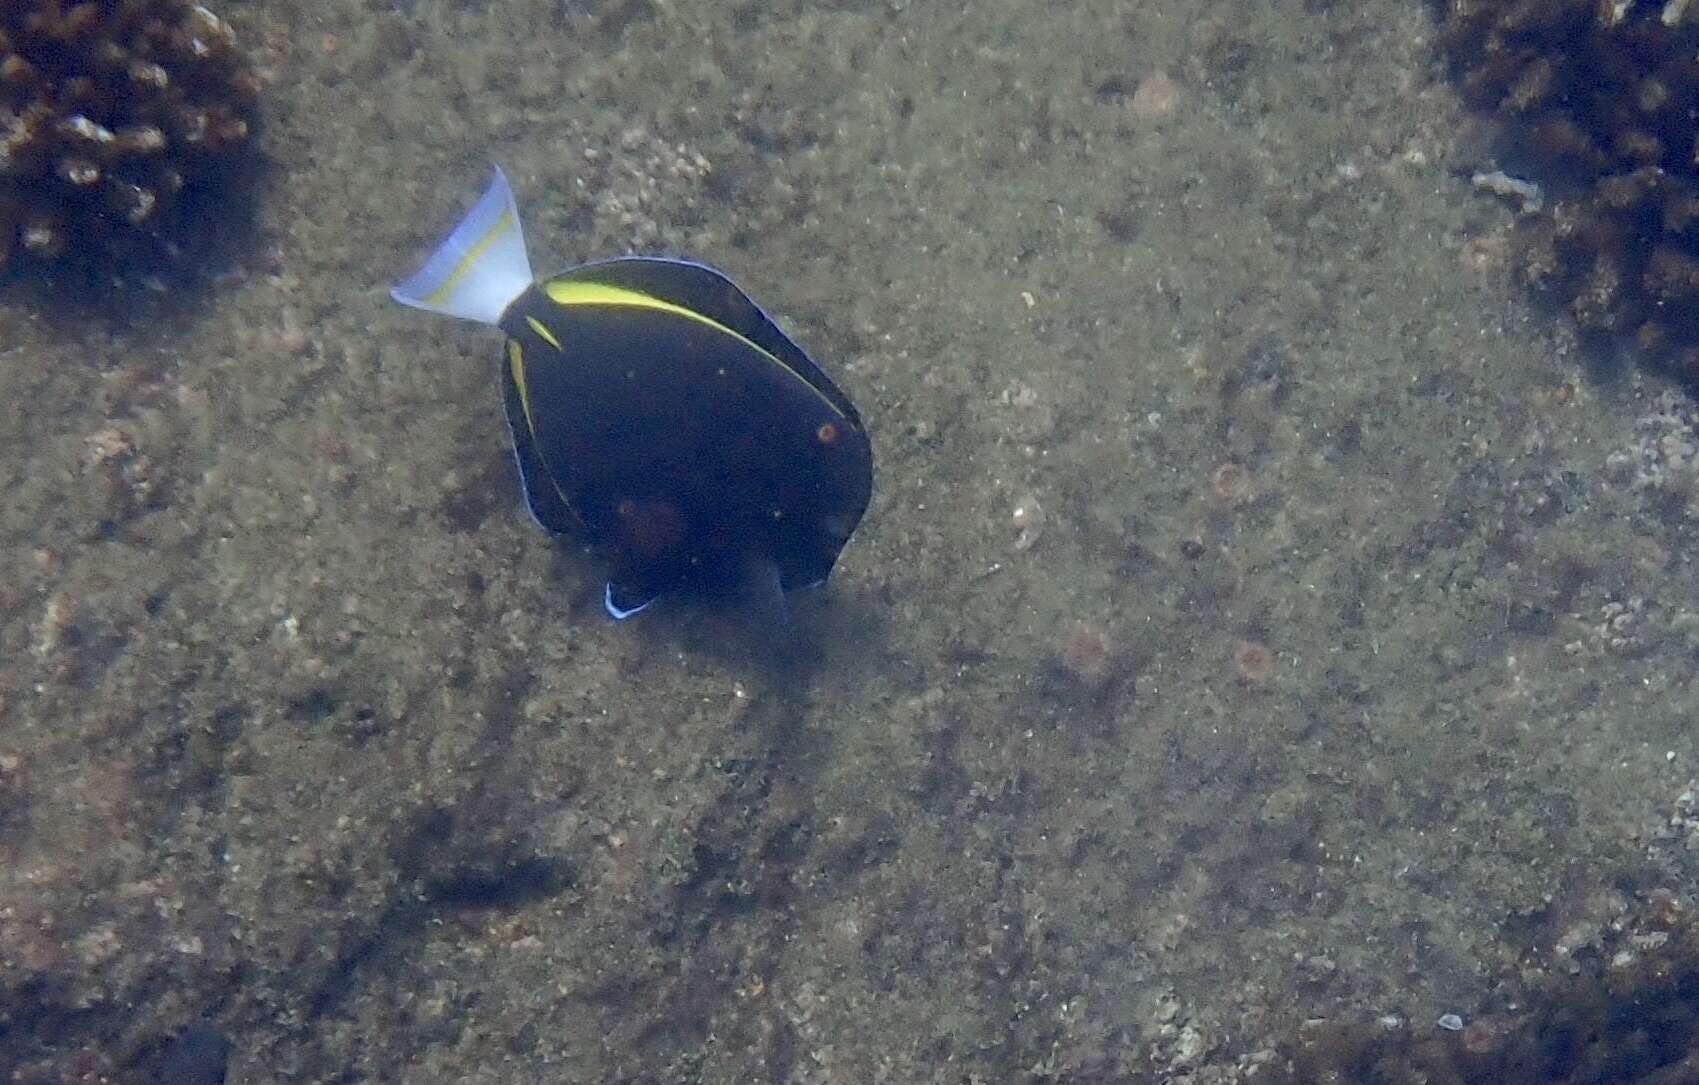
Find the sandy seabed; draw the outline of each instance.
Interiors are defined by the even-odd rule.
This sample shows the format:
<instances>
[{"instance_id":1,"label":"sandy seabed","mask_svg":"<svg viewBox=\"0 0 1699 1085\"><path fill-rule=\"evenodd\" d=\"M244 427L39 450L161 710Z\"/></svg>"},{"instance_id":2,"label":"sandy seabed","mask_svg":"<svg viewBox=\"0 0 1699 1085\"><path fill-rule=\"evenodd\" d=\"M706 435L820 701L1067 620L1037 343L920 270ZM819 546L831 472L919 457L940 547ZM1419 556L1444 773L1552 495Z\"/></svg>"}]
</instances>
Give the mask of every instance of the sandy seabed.
<instances>
[{"instance_id":1,"label":"sandy seabed","mask_svg":"<svg viewBox=\"0 0 1699 1085\"><path fill-rule=\"evenodd\" d=\"M1634 367L1589 361L1515 286L1504 239L1518 208L1468 184L1482 144L1433 55L1431 14L1421 3L755 3L289 0L222 7L268 82L262 137L269 161L253 242L187 300L133 288L104 317L68 316L19 283L0 297L0 531L10 575L0 580L0 1069L14 1081L152 1081L176 1032L204 1018L229 1039L231 1082L1002 1082L1241 1077L1305 1019L1467 1016L1589 945L1658 888L1685 899L1699 889L1693 671L1699 652L1699 588L1692 574L1699 409ZM482 186L494 161L514 180L539 269L627 251L695 255L734 273L855 397L876 441L875 503L825 592L797 603L802 662L766 662L759 631L684 605L607 621L596 560L552 541L523 513L500 414L497 335L400 309L385 295Z\"/></svg>"}]
</instances>

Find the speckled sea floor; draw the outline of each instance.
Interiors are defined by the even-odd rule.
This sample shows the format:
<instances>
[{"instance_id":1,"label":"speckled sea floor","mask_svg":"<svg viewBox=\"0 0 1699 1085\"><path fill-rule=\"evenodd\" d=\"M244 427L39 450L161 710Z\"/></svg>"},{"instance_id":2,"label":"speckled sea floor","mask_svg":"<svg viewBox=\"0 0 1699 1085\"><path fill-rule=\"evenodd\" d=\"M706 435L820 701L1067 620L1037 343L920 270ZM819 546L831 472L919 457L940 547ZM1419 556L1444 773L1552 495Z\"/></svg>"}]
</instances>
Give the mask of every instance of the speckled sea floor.
<instances>
[{"instance_id":1,"label":"speckled sea floor","mask_svg":"<svg viewBox=\"0 0 1699 1085\"><path fill-rule=\"evenodd\" d=\"M165 1037L204 1016L231 1039L231 1082L1084 1082L1136 1076L1232 1080L1306 1018L1398 1015L1419 1023L1509 997L1655 888L1699 891L1694 703L1699 412L1631 368L1589 365L1517 289L1501 256L1515 208L1468 186L1480 143L1433 59L1430 14L1421 3L835 3L273 0L223 5L270 81L265 143L273 164L252 247L189 307L136 297L124 320L66 318L17 285L0 294L0 540L0 1071L11 1081L152 1081ZM514 179L540 269L631 249L692 254L727 267L841 378L875 433L880 489L828 592L800 608L814 658L780 671L719 618L674 607L616 625L601 614L596 564L550 543L522 512L500 417L493 333L399 309L385 294L477 192L495 161Z\"/></svg>"}]
</instances>

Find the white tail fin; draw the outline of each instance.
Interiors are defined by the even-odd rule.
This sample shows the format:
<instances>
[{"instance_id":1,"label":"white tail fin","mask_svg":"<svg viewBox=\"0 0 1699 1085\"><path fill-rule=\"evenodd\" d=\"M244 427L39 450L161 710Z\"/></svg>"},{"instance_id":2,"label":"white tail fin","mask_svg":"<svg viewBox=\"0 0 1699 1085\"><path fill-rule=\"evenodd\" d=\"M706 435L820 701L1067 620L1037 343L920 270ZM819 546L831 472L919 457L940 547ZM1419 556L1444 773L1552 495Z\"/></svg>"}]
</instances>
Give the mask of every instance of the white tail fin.
<instances>
[{"instance_id":1,"label":"white tail fin","mask_svg":"<svg viewBox=\"0 0 1699 1085\"><path fill-rule=\"evenodd\" d=\"M514 196L500 167L485 192L416 273L390 290L392 298L403 304L433 312L496 325L507 307L533 283Z\"/></svg>"}]
</instances>

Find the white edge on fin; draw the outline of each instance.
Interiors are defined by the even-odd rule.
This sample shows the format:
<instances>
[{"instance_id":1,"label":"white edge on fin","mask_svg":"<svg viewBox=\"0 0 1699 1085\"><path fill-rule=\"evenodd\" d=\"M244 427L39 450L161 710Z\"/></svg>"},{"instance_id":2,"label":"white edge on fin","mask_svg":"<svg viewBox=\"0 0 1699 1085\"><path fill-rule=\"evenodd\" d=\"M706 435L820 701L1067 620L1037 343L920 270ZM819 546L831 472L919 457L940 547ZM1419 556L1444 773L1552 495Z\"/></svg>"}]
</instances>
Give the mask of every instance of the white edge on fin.
<instances>
[{"instance_id":1,"label":"white edge on fin","mask_svg":"<svg viewBox=\"0 0 1699 1085\"><path fill-rule=\"evenodd\" d=\"M504 173L497 167L489 187L415 274L391 289L391 296L403 305L493 325L497 324L506 308L532 284L533 278L526 252L514 196Z\"/></svg>"},{"instance_id":2,"label":"white edge on fin","mask_svg":"<svg viewBox=\"0 0 1699 1085\"><path fill-rule=\"evenodd\" d=\"M609 615L615 619L622 621L645 609L654 602L654 598L647 599L642 602L627 608L620 607L614 600L614 586L610 580L606 585L604 591L604 606Z\"/></svg>"}]
</instances>

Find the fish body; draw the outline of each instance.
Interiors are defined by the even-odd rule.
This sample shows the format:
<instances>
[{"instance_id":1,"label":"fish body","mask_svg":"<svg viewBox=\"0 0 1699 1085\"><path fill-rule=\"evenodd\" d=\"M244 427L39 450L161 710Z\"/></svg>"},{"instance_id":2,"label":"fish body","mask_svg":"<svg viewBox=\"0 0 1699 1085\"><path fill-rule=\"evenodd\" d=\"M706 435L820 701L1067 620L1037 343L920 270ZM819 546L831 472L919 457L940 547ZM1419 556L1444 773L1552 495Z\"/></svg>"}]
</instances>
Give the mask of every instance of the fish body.
<instances>
[{"instance_id":1,"label":"fish body","mask_svg":"<svg viewBox=\"0 0 1699 1085\"><path fill-rule=\"evenodd\" d=\"M624 618L665 593L730 594L748 589L792 591L823 582L862 516L872 493L872 453L867 433L853 404L822 370L727 276L704 263L660 257L624 257L581 265L537 281L531 274L511 190L499 169L489 189L418 273L391 291L404 304L496 325L508 336L501 369L508 425L528 505L542 526L596 545L614 567L603 599L610 614Z\"/></svg>"}]
</instances>

